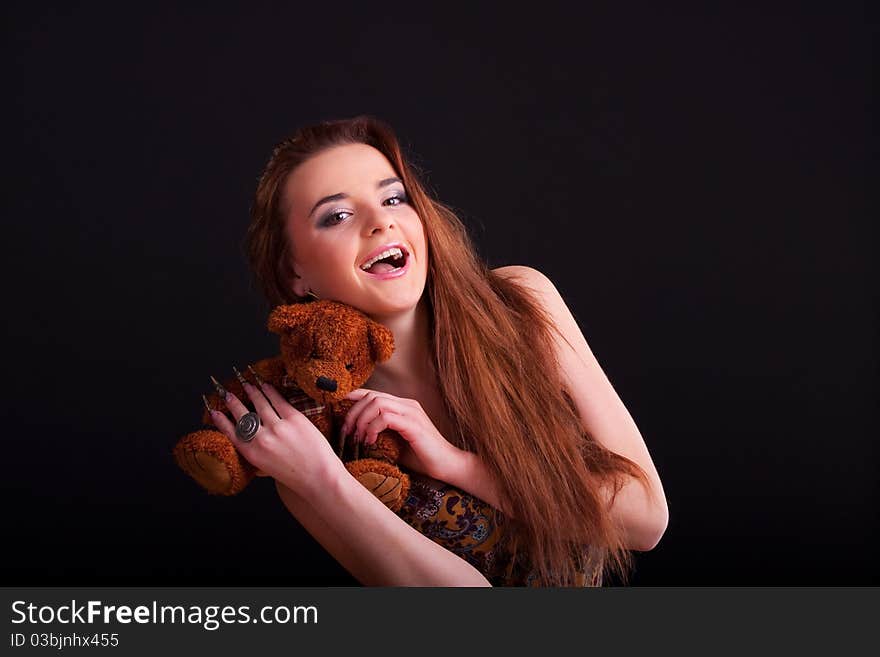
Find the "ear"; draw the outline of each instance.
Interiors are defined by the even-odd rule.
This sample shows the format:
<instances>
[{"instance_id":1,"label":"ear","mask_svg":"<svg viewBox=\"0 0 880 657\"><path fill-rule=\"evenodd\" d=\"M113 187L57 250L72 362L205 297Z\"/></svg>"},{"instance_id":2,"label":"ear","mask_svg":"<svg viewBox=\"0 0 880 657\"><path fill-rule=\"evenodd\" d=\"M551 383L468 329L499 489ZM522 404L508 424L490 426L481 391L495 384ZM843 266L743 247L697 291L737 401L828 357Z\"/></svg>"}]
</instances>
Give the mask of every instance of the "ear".
<instances>
[{"instance_id":1,"label":"ear","mask_svg":"<svg viewBox=\"0 0 880 657\"><path fill-rule=\"evenodd\" d=\"M307 297L310 290L310 286L306 284L304 280L299 276L292 274L289 279L290 286L294 293L299 297Z\"/></svg>"},{"instance_id":2,"label":"ear","mask_svg":"<svg viewBox=\"0 0 880 657\"><path fill-rule=\"evenodd\" d=\"M394 350L394 342L393 333L385 326L371 320L368 323L368 338L370 346L370 355L374 362L382 362L388 360L391 356Z\"/></svg>"},{"instance_id":3,"label":"ear","mask_svg":"<svg viewBox=\"0 0 880 657\"><path fill-rule=\"evenodd\" d=\"M298 304L280 305L271 311L268 321L268 327L269 331L280 335L304 325L310 317L314 316L315 310L314 303L296 303Z\"/></svg>"},{"instance_id":4,"label":"ear","mask_svg":"<svg viewBox=\"0 0 880 657\"><path fill-rule=\"evenodd\" d=\"M288 283L295 294L299 297L306 297L310 288L302 277L296 273L298 266L291 256L285 267L285 271Z\"/></svg>"}]
</instances>

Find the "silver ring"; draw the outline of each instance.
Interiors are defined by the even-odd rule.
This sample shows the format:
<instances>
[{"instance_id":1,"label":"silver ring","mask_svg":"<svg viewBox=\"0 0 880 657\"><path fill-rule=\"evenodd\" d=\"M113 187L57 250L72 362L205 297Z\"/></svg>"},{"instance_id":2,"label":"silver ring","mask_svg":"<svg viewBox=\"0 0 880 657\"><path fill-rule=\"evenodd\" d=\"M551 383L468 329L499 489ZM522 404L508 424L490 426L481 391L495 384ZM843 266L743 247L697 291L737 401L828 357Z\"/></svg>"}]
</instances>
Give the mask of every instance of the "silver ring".
<instances>
[{"instance_id":1,"label":"silver ring","mask_svg":"<svg viewBox=\"0 0 880 657\"><path fill-rule=\"evenodd\" d=\"M260 420L257 412L248 412L239 419L235 426L235 434L242 442L250 442L254 437L260 427Z\"/></svg>"}]
</instances>

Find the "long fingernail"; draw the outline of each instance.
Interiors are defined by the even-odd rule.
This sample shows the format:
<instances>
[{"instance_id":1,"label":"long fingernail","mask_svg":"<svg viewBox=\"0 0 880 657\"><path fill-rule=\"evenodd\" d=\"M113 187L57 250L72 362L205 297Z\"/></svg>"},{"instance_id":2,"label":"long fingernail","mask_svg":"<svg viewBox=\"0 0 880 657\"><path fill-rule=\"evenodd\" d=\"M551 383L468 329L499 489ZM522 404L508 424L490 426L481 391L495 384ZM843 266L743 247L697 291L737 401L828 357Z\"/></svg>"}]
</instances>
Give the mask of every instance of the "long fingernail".
<instances>
[{"instance_id":1,"label":"long fingernail","mask_svg":"<svg viewBox=\"0 0 880 657\"><path fill-rule=\"evenodd\" d=\"M242 385L244 387L246 383L247 384L249 383L243 376L235 366L232 367L232 368L238 380Z\"/></svg>"},{"instance_id":2,"label":"long fingernail","mask_svg":"<svg viewBox=\"0 0 880 657\"><path fill-rule=\"evenodd\" d=\"M211 379L216 389L218 394L221 398L225 400L227 395L227 391L223 387L212 375Z\"/></svg>"},{"instance_id":3,"label":"long fingernail","mask_svg":"<svg viewBox=\"0 0 880 657\"><path fill-rule=\"evenodd\" d=\"M205 395L204 394L200 395L202 396L203 401L206 408L209 412L215 410L211 408Z\"/></svg>"},{"instance_id":4,"label":"long fingernail","mask_svg":"<svg viewBox=\"0 0 880 657\"><path fill-rule=\"evenodd\" d=\"M248 368L251 373L254 377L258 385L261 387L264 385L264 382L251 365L248 365Z\"/></svg>"}]
</instances>

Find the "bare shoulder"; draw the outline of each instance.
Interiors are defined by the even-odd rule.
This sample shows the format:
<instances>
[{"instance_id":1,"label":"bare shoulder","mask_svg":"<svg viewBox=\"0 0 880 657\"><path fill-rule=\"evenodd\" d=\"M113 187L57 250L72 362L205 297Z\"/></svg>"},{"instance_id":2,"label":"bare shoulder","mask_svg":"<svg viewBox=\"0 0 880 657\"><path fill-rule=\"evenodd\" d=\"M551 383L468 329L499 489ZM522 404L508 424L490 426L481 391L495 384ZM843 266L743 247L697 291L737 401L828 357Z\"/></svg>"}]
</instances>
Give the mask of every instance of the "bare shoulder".
<instances>
[{"instance_id":1,"label":"bare shoulder","mask_svg":"<svg viewBox=\"0 0 880 657\"><path fill-rule=\"evenodd\" d=\"M516 279L518 283L532 290L537 302L542 306L553 326L552 336L555 347L555 354L565 388L574 400L586 429L608 448L630 457L641 455L640 448L634 445L634 438L639 433L631 417L596 358L577 320L553 282L543 273L533 268L524 266L509 266L494 270L504 276Z\"/></svg>"},{"instance_id":2,"label":"bare shoulder","mask_svg":"<svg viewBox=\"0 0 880 657\"><path fill-rule=\"evenodd\" d=\"M553 334L557 360L563 385L575 404L584 428L598 442L611 451L628 458L644 469L653 483L650 502L640 492L642 487L626 488L614 503L613 514L628 532L627 543L634 550L645 551L653 549L666 529L668 515L663 488L646 445L634 420L597 360L576 319L551 280L544 274L532 268L523 266L510 266L493 270L501 275L516 278L518 283L534 291L538 303L542 304L556 330Z\"/></svg>"},{"instance_id":3,"label":"bare shoulder","mask_svg":"<svg viewBox=\"0 0 880 657\"><path fill-rule=\"evenodd\" d=\"M556 349L556 357L563 377L578 403L582 416L588 418L596 418L595 409L587 409L587 398L604 399L606 403L616 397L607 378L598 363L574 315L550 278L538 270L528 266L512 265L492 270L506 278L515 279L517 283L533 292L533 296L547 314L555 330L552 334Z\"/></svg>"},{"instance_id":4,"label":"bare shoulder","mask_svg":"<svg viewBox=\"0 0 880 657\"><path fill-rule=\"evenodd\" d=\"M553 282L543 273L532 267L520 265L509 265L492 269L493 272L507 279L514 279L520 284L534 292L543 306L554 318L558 319L560 312L563 316L569 311Z\"/></svg>"},{"instance_id":5,"label":"bare shoulder","mask_svg":"<svg viewBox=\"0 0 880 657\"><path fill-rule=\"evenodd\" d=\"M537 291L545 290L549 287L554 287L549 278L544 274L538 270L532 267L520 265L509 265L496 268L491 271L496 274L508 279L514 279Z\"/></svg>"},{"instance_id":6,"label":"bare shoulder","mask_svg":"<svg viewBox=\"0 0 880 657\"><path fill-rule=\"evenodd\" d=\"M525 278L543 276L543 274L532 267L520 265L508 265L495 268L491 271L506 278Z\"/></svg>"}]
</instances>

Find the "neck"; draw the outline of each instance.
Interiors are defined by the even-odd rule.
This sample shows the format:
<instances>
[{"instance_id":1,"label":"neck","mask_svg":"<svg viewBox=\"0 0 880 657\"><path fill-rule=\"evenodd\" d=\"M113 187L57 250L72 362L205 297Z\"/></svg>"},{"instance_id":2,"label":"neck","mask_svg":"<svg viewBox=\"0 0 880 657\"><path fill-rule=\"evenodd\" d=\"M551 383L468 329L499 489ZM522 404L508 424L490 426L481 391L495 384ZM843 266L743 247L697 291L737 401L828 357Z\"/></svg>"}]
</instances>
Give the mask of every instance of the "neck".
<instances>
[{"instance_id":1,"label":"neck","mask_svg":"<svg viewBox=\"0 0 880 657\"><path fill-rule=\"evenodd\" d=\"M414 309L398 314L372 318L391 330L394 337L394 352L388 360L376 365L372 375L364 387L383 386L408 386L433 380L434 370L430 348L430 323L428 315L426 296L424 294Z\"/></svg>"}]
</instances>

